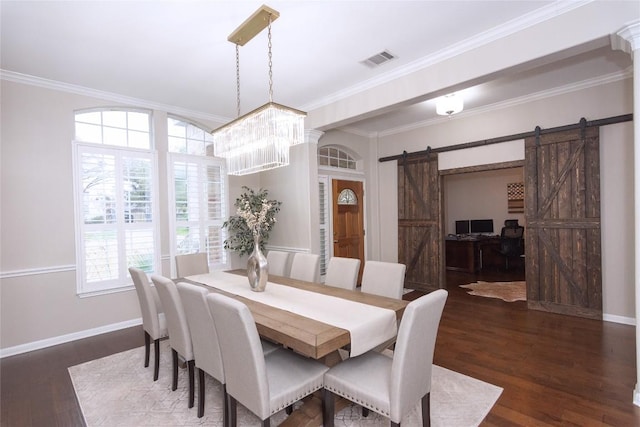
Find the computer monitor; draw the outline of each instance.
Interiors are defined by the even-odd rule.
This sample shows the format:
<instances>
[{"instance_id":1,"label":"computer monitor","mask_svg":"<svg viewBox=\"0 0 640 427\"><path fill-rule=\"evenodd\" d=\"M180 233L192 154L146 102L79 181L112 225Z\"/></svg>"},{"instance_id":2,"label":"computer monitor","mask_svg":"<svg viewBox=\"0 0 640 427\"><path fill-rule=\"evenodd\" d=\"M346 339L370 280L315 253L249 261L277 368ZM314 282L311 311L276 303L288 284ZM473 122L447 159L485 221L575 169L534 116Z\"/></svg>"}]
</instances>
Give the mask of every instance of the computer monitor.
<instances>
[{"instance_id":1,"label":"computer monitor","mask_svg":"<svg viewBox=\"0 0 640 427\"><path fill-rule=\"evenodd\" d=\"M493 223L493 219L481 219L477 220L470 220L470 232L480 234L490 234L494 232Z\"/></svg>"},{"instance_id":2,"label":"computer monitor","mask_svg":"<svg viewBox=\"0 0 640 427\"><path fill-rule=\"evenodd\" d=\"M455 226L456 234L459 235L465 234L469 234L470 231L469 220L457 220L459 221L455 221Z\"/></svg>"}]
</instances>

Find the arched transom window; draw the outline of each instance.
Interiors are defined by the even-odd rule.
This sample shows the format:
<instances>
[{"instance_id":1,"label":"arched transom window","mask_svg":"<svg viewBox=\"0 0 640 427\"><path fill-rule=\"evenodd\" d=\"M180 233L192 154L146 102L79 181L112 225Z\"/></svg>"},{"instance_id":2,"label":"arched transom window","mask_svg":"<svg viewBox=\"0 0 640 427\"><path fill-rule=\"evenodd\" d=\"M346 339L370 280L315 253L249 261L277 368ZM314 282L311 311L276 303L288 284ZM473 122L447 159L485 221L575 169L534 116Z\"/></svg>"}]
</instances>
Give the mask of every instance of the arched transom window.
<instances>
[{"instance_id":1,"label":"arched transom window","mask_svg":"<svg viewBox=\"0 0 640 427\"><path fill-rule=\"evenodd\" d=\"M335 147L326 146L318 149L318 164L321 166L327 166L346 169L356 170L356 160L346 152Z\"/></svg>"}]
</instances>

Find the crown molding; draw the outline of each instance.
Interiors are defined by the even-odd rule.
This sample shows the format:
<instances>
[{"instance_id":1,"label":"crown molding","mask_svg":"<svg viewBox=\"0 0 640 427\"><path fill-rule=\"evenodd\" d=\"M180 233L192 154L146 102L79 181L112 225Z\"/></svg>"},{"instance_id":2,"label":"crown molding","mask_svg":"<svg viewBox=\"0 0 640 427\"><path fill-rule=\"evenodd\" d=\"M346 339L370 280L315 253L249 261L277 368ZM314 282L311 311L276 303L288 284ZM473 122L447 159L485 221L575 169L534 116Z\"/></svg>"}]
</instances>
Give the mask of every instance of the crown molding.
<instances>
[{"instance_id":1,"label":"crown molding","mask_svg":"<svg viewBox=\"0 0 640 427\"><path fill-rule=\"evenodd\" d=\"M347 125L342 127L337 128L337 130L343 131L357 136L368 138L374 138L378 136L378 132L367 132L356 127Z\"/></svg>"},{"instance_id":2,"label":"crown molding","mask_svg":"<svg viewBox=\"0 0 640 427\"><path fill-rule=\"evenodd\" d=\"M229 122L231 119L206 113L160 103L110 92L93 89L86 87L43 78L2 69L0 69L0 80L4 80L17 83L85 96L96 98L118 103L137 107L163 111L185 117L216 122L222 124Z\"/></svg>"},{"instance_id":3,"label":"crown molding","mask_svg":"<svg viewBox=\"0 0 640 427\"><path fill-rule=\"evenodd\" d=\"M595 0L571 1L561 0L552 3L486 31L475 35L467 39L444 48L432 54L414 61L408 64L360 83L349 88L344 89L301 107L305 111L311 111L357 94L434 65L456 56L460 55L548 20L566 13L590 3Z\"/></svg>"},{"instance_id":4,"label":"crown molding","mask_svg":"<svg viewBox=\"0 0 640 427\"><path fill-rule=\"evenodd\" d=\"M325 132L315 129L306 129L305 132L305 142L308 143L318 143L320 138L323 136Z\"/></svg>"},{"instance_id":5,"label":"crown molding","mask_svg":"<svg viewBox=\"0 0 640 427\"><path fill-rule=\"evenodd\" d=\"M621 50L632 55L636 50L640 49L640 21L635 21L635 22L628 24L616 33L611 35L610 38L612 49L617 50Z\"/></svg>"}]
</instances>

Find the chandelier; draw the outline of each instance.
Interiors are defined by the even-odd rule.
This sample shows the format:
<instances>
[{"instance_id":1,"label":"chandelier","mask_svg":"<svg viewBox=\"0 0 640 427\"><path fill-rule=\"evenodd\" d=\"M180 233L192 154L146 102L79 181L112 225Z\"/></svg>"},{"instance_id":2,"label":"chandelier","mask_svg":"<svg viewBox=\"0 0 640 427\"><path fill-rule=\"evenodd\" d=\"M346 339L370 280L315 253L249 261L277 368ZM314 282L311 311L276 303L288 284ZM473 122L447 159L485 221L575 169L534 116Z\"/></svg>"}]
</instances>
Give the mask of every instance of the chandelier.
<instances>
[{"instance_id":1,"label":"chandelier","mask_svg":"<svg viewBox=\"0 0 640 427\"><path fill-rule=\"evenodd\" d=\"M304 112L273 102L272 55L271 22L279 17L279 13L264 4L229 36L228 40L236 45L237 111L238 118L212 132L215 156L226 158L228 173L232 175L244 175L289 165L289 146L304 142ZM269 92L269 102L262 106L240 117L240 90L239 47L242 46L268 26Z\"/></svg>"}]
</instances>

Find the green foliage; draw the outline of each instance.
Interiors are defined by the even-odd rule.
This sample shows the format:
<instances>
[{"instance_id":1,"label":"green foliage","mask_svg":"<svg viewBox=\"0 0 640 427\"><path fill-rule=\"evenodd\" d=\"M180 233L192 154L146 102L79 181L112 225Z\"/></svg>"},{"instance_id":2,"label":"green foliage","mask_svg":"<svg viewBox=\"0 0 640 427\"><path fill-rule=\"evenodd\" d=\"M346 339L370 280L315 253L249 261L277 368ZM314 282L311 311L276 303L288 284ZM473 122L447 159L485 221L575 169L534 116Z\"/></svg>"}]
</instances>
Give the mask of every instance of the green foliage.
<instances>
[{"instance_id":1,"label":"green foliage","mask_svg":"<svg viewBox=\"0 0 640 427\"><path fill-rule=\"evenodd\" d=\"M262 189L255 191L243 185L244 192L235 201L236 212L248 205L252 213L257 214L262 210L263 202L266 201L271 205L266 213L266 220L261 230L260 248L264 251L264 246L268 239L271 230L276 221L275 216L280 209L281 202L276 200L268 200L268 190ZM244 218L240 214L236 213L236 215L231 215L228 220L223 223L223 228L228 229L228 237L224 242L224 248L232 250L240 255L249 254L253 251L254 241L253 234Z\"/></svg>"}]
</instances>

